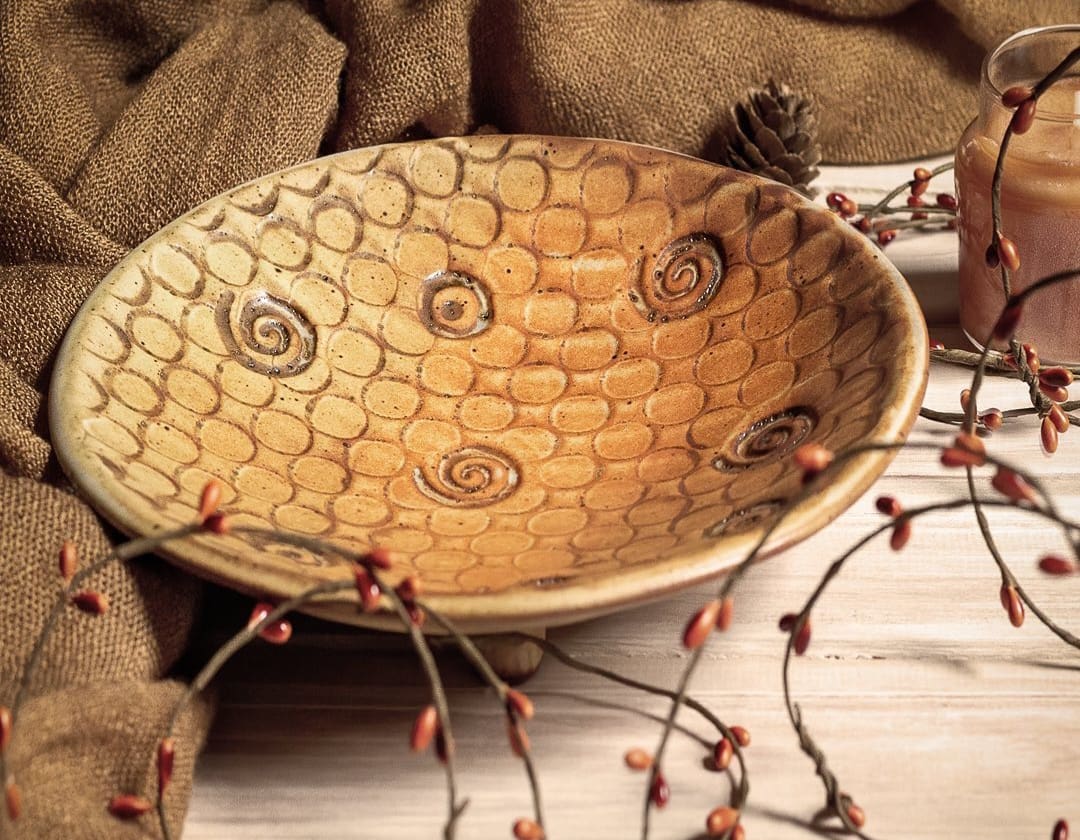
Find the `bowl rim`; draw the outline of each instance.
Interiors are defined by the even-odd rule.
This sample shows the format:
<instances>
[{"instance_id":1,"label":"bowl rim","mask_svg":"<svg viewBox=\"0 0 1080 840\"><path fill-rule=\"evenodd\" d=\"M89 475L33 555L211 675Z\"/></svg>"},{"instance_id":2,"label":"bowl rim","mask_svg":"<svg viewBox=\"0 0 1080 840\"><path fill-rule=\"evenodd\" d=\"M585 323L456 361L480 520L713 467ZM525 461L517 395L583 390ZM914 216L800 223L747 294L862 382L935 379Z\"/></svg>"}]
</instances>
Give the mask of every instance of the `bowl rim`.
<instances>
[{"instance_id":1,"label":"bowl rim","mask_svg":"<svg viewBox=\"0 0 1080 840\"><path fill-rule=\"evenodd\" d=\"M760 527L682 551L676 557L578 578L547 588L522 584L503 591L484 593L433 594L424 599L468 632L492 632L568 624L664 598L678 591L717 579L740 562L760 536ZM212 197L179 215L133 248L108 271L79 308L68 327L55 358L47 399L48 422L54 452L66 476L100 516L126 535L141 536L162 530L163 525L132 513L94 477L105 470L89 457L64 415L64 402L78 355L78 336L87 316L108 293L109 283L134 254L168 235L174 226L231 193L300 169L363 152L472 139L467 136L383 144L318 157L255 178ZM899 270L870 242L824 208L785 186L736 169L729 172L771 189L785 190L799 205L829 216L832 227L874 258L877 270L889 280L889 310L902 316L914 352L890 356L896 363L896 394L868 435L864 442L903 443L917 418L929 375L929 345L925 320L912 290ZM789 511L761 551L761 559L777 554L817 532L848 509L874 484L896 455L899 448L865 453L849 460L830 483ZM215 553L211 535L198 535L161 546L155 553L198 577L256 597L287 599L313 585L311 578L226 561L207 563ZM301 611L339 622L384 629L402 629L395 616L359 612L355 598L338 595L310 602ZM644 144L600 138L571 138L537 134L480 135L484 137L546 142L572 140L651 150L723 169L729 169L692 156Z\"/></svg>"}]
</instances>

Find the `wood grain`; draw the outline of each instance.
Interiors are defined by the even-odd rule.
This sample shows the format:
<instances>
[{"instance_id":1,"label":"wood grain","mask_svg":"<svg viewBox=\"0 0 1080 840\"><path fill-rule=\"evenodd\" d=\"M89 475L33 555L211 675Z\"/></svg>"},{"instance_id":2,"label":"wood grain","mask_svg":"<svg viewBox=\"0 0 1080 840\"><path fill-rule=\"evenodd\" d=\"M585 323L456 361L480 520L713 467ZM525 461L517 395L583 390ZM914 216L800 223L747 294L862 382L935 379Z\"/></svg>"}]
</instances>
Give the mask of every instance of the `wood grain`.
<instances>
[{"instance_id":1,"label":"wood grain","mask_svg":"<svg viewBox=\"0 0 1080 840\"><path fill-rule=\"evenodd\" d=\"M826 749L843 785L868 812L868 831L881 838L1041 838L1062 815L1080 824L1080 657L1030 618L1021 630L1012 629L996 598L999 578L967 510L919 521L907 550L898 554L877 540L843 572L815 614L815 637L806 657L794 665L793 682L810 729ZM439 766L406 750L410 718L426 700L422 678L401 639L305 620L285 650L261 645L243 653L221 678L221 711L199 766L185 839L222 838L438 838L446 804ZM895 494L908 505L964 494L963 473L945 471L927 451L902 452L884 477L841 518L810 540L760 565L738 590L736 625L709 646L691 690L726 721L749 727L751 800L744 821L749 837L776 840L813 836L806 823L822 803L822 791L785 718L779 681L784 639L776 629L778 615L801 604L832 557L880 521L872 500L880 493ZM631 745L654 749L659 727L639 713L663 713L664 704L580 675L548 659L527 688L539 711L530 729L546 803L550 838L620 840L638 836L644 777L625 768L620 757ZM529 811L524 772L508 751L498 705L454 657L445 657L465 792L472 800L459 833L462 839L509 837L513 819ZM679 643L683 621L711 591L707 586L653 605L550 633L573 654L651 682L673 685L685 659ZM994 515L994 530L1013 567L1043 606L1065 626L1080 628L1080 579L1048 580L1034 569L1040 553L1062 547L1061 539L1020 511ZM666 765L672 802L654 821L656 840L692 837L703 829L705 814L725 797L729 781L701 768L706 749L689 738L677 737ZM1020 420L992 437L993 452L1040 472L1064 511L1080 511L1080 442L1067 435L1053 460L1038 449L1036 420ZM935 366L925 403L953 411L968 374L955 367ZM1022 406L1026 394L1014 383L994 381L982 405ZM951 430L920 420L912 440L946 441ZM223 598L221 609L243 621L240 599ZM705 734L698 722L684 714L679 720ZM218 614L214 623L228 627L229 615Z\"/></svg>"}]
</instances>

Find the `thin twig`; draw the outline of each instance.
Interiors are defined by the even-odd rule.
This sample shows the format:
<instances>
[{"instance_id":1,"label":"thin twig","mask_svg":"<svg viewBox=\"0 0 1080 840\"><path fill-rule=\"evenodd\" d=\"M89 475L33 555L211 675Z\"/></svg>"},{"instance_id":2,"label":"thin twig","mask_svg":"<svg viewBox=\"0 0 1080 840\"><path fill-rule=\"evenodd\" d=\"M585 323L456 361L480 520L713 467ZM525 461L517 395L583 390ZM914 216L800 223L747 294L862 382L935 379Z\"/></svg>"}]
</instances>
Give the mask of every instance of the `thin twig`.
<instances>
[{"instance_id":1,"label":"thin twig","mask_svg":"<svg viewBox=\"0 0 1080 840\"><path fill-rule=\"evenodd\" d=\"M10 710L13 734L17 729L16 724L39 666L46 643L50 639L61 616L69 605L72 593L78 591L82 583L113 562L125 561L150 553L170 541L188 536L199 531L202 526L194 524L135 539L113 547L99 559L76 571L60 590L51 610L37 636L25 663ZM5 754L0 750L0 784L8 778ZM171 840L166 827L163 833L165 840Z\"/></svg>"},{"instance_id":2,"label":"thin twig","mask_svg":"<svg viewBox=\"0 0 1080 840\"><path fill-rule=\"evenodd\" d=\"M468 800L457 801L454 759L455 746L451 728L449 708L444 686L429 645L417 622L413 621L408 609L393 587L388 586L373 568L368 567L369 572L401 622L406 629L431 689L433 703L437 711L445 745L445 769L448 799L448 815L443 834L445 840L454 840L457 821L467 806ZM232 532L272 539L327 555L336 555L365 566L366 553L324 542L317 538L255 526L236 526Z\"/></svg>"},{"instance_id":3,"label":"thin twig","mask_svg":"<svg viewBox=\"0 0 1080 840\"><path fill-rule=\"evenodd\" d=\"M743 753L738 741L729 727L706 706L687 694L680 695L676 691L622 675L615 671L577 659L556 644L547 639L520 632L500 634L504 637L531 643L569 667L640 691L664 697L683 705L699 714L732 743L735 757L739 764L739 783L732 795L732 807L740 807L747 800L749 793L749 781Z\"/></svg>"},{"instance_id":4,"label":"thin twig","mask_svg":"<svg viewBox=\"0 0 1080 840\"><path fill-rule=\"evenodd\" d=\"M912 187L916 183L915 178L902 183L889 192L880 200L869 209L865 215L870 218L876 215L889 204L890 201ZM931 178L950 170L954 167L953 161L949 161L934 168L931 172ZM908 208L912 210L920 210L925 208Z\"/></svg>"},{"instance_id":5,"label":"thin twig","mask_svg":"<svg viewBox=\"0 0 1080 840\"><path fill-rule=\"evenodd\" d=\"M460 650L482 677L496 692L511 726L520 725L516 712L508 702L509 685L500 678L474 643L447 617L426 604L420 604L432 619L446 630ZM532 758L531 751L526 744L521 744L521 758L524 764L532 798L535 821L543 829L544 823L541 793L538 778Z\"/></svg>"}]
</instances>

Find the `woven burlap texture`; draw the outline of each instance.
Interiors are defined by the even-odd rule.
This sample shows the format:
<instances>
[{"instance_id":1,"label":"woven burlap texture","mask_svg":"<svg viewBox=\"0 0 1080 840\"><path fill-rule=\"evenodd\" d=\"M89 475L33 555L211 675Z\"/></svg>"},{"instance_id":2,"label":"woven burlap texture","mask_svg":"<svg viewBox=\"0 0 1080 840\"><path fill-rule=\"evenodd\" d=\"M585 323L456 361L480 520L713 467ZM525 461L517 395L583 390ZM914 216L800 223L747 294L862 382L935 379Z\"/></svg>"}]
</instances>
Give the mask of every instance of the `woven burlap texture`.
<instances>
[{"instance_id":1,"label":"woven burlap texture","mask_svg":"<svg viewBox=\"0 0 1080 840\"><path fill-rule=\"evenodd\" d=\"M415 136L466 133L482 122L501 129L621 138L699 154L708 148L731 103L772 76L817 99L825 156L836 163L904 159L949 149L974 109L974 84L985 49L1014 30L1076 17L1076 0L1003 3L996 0L801 0L787 3L729 0L446 0L418 3L348 0L267 3L262 0L8 0L0 4L0 399L0 549L0 703L10 702L26 655L60 586L54 566L60 542L72 537L86 558L106 552L111 535L68 488L49 447L44 408L51 359L65 328L90 290L128 249L189 207L238 183L324 152ZM104 804L112 793L152 791L154 743L182 687L165 677L188 642L199 589L194 581L151 558L103 572L91 583L109 594L112 607L104 617L68 614L45 652L45 666L16 725L8 757L25 797L16 836L42 838L156 836L153 821L119 825L105 814ZM181 721L177 774L171 794L177 826L188 798L193 761L210 716L201 704Z\"/></svg>"},{"instance_id":2,"label":"woven burlap texture","mask_svg":"<svg viewBox=\"0 0 1080 840\"><path fill-rule=\"evenodd\" d=\"M56 555L63 539L72 538L87 561L108 551L110 535L88 507L71 494L51 455L44 413L50 359L82 300L128 248L196 202L245 180L316 154L336 112L345 48L309 15L293 5L141 3L35 2L0 3L0 464L0 544L4 566L0 582L0 703L11 703L24 661L60 589ZM165 677L188 643L199 589L197 582L151 557L124 566L112 565L88 583L109 596L109 612L96 618L69 609L44 652L44 667L14 728L7 761L23 793L23 815L14 827L14 837L70 839L158 836L153 818L120 824L104 807L114 793L153 794L155 745L184 686ZM176 833L190 793L193 764L209 723L209 705L200 702L179 723L176 773L168 794Z\"/></svg>"}]
</instances>

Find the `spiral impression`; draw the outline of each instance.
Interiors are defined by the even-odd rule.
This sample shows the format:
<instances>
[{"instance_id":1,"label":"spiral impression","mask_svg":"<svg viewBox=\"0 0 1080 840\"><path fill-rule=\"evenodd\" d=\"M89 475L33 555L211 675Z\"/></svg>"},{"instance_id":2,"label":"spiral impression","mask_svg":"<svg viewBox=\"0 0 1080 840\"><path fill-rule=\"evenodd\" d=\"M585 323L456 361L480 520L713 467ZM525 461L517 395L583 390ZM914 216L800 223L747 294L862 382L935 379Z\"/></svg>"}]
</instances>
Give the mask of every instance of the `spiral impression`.
<instances>
[{"instance_id":1,"label":"spiral impression","mask_svg":"<svg viewBox=\"0 0 1080 840\"><path fill-rule=\"evenodd\" d=\"M723 276L723 263L719 248L710 235L699 232L678 239L668 245L657 257L651 272L643 272L637 289L630 292L629 297L635 306L650 322L686 317L705 308L718 292Z\"/></svg>"},{"instance_id":2,"label":"spiral impression","mask_svg":"<svg viewBox=\"0 0 1080 840\"><path fill-rule=\"evenodd\" d=\"M308 320L289 304L265 291L256 292L244 302L234 321L233 306L237 296L229 290L220 295L215 311L215 318L218 331L230 354L245 367L268 376L283 378L297 375L309 367L314 359L316 340L314 328Z\"/></svg>"},{"instance_id":3,"label":"spiral impression","mask_svg":"<svg viewBox=\"0 0 1080 840\"><path fill-rule=\"evenodd\" d=\"M776 462L789 455L811 434L818 421L816 412L806 407L795 407L770 416L758 421L738 435L729 454L721 455L714 459L713 466L723 472L735 472Z\"/></svg>"},{"instance_id":4,"label":"spiral impression","mask_svg":"<svg viewBox=\"0 0 1080 840\"><path fill-rule=\"evenodd\" d=\"M508 456L493 449L478 446L464 448L441 458L432 477L419 467L414 468L414 481L419 491L429 498L448 506L467 507L479 507L493 504L511 495L519 483L519 469Z\"/></svg>"},{"instance_id":5,"label":"spiral impression","mask_svg":"<svg viewBox=\"0 0 1080 840\"><path fill-rule=\"evenodd\" d=\"M726 537L749 532L764 524L779 512L784 504L784 500L768 500L736 511L705 529L704 534L706 538Z\"/></svg>"},{"instance_id":6,"label":"spiral impression","mask_svg":"<svg viewBox=\"0 0 1080 840\"><path fill-rule=\"evenodd\" d=\"M434 334L445 338L458 339L475 335L486 329L491 321L492 314L489 294L482 283L469 275L454 271L441 271L427 277L423 282L420 293L418 316L427 329Z\"/></svg>"}]
</instances>

